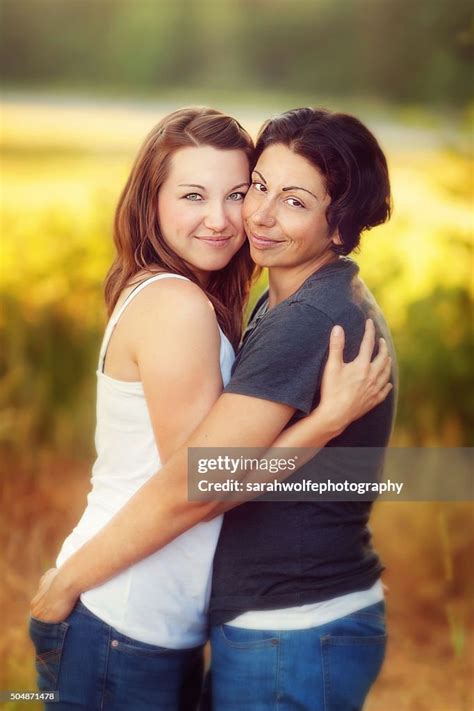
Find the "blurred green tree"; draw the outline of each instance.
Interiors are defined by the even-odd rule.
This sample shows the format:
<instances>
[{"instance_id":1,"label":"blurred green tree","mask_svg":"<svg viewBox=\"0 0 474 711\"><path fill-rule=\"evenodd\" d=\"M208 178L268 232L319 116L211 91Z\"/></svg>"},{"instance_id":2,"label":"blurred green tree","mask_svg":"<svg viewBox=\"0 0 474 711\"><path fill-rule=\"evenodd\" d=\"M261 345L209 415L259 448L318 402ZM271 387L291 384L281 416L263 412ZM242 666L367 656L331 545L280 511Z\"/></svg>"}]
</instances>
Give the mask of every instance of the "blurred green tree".
<instances>
[{"instance_id":1,"label":"blurred green tree","mask_svg":"<svg viewBox=\"0 0 474 711\"><path fill-rule=\"evenodd\" d=\"M432 0L414 3L410 0L261 0L135 0L40 0L1 0L3 39L0 55L4 81L11 86L43 87L60 86L155 92L185 87L258 91L276 89L296 94L373 96L379 99L444 102L462 105L469 100L473 38L473 15L470 0Z\"/></svg>"}]
</instances>

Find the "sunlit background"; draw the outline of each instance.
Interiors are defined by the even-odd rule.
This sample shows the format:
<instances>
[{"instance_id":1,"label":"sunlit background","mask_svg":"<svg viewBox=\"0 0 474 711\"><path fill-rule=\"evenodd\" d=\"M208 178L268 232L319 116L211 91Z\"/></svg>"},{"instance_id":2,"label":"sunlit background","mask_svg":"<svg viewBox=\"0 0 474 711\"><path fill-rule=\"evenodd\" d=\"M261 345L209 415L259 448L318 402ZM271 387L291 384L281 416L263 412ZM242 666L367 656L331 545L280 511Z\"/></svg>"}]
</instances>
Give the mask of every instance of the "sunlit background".
<instances>
[{"instance_id":1,"label":"sunlit background","mask_svg":"<svg viewBox=\"0 0 474 711\"><path fill-rule=\"evenodd\" d=\"M93 451L95 367L105 316L101 284L112 258L111 225L115 203L142 138L165 113L187 104L208 104L231 112L254 134L267 116L298 105L319 105L356 114L375 132L388 156L395 209L391 222L365 235L357 259L391 326L399 358L401 388L394 444L398 446L451 447L472 446L473 419L472 256L473 200L471 72L473 17L467 0L177 0L0 0L4 89L1 134L2 161L0 326L4 346L0 359L3 410L1 436L3 518L1 528L6 563L0 599L6 623L1 636L0 688L33 690L35 679L32 650L25 631L29 599L41 572L52 564L58 548L84 506ZM390 642L385 668L367 703L367 711L469 711L474 703L471 683L474 582L470 562L474 533L471 503L381 503L373 513L374 538L387 566Z\"/></svg>"}]
</instances>

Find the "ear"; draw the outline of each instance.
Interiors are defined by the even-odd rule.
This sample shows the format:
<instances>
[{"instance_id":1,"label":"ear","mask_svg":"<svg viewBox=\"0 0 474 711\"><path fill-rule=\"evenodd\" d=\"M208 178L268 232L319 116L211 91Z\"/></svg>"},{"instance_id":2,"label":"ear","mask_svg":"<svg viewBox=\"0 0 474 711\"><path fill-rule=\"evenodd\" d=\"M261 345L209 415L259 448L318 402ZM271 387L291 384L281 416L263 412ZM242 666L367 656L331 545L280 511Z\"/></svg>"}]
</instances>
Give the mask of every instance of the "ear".
<instances>
[{"instance_id":1,"label":"ear","mask_svg":"<svg viewBox=\"0 0 474 711\"><path fill-rule=\"evenodd\" d=\"M340 246L343 244L340 235L339 230L335 230L335 231L330 237L330 239L335 245Z\"/></svg>"}]
</instances>

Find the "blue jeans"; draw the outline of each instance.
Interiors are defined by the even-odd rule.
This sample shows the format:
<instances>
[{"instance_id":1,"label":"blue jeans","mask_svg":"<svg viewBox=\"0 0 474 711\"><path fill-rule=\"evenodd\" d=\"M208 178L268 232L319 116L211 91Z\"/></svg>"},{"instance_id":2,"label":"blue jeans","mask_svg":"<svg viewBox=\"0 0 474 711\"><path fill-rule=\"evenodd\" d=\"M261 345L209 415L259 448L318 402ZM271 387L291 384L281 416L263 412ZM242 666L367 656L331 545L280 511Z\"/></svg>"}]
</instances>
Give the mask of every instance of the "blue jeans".
<instances>
[{"instance_id":1,"label":"blue jeans","mask_svg":"<svg viewBox=\"0 0 474 711\"><path fill-rule=\"evenodd\" d=\"M136 641L116 631L90 612L82 603L78 602L70 616L62 623L45 623L34 618L30 618L30 635L36 649L36 666L38 674L38 686L41 691L59 691L59 703L46 703L46 708L56 711L80 710L97 711L188 711L196 709L201 689L203 662L202 648L172 650Z\"/></svg>"},{"instance_id":2,"label":"blue jeans","mask_svg":"<svg viewBox=\"0 0 474 711\"><path fill-rule=\"evenodd\" d=\"M267 631L249 630L226 625L215 626L211 631L212 661L212 711L359 711L382 666L386 644L384 601L329 623L310 629L286 631Z\"/></svg>"}]
</instances>

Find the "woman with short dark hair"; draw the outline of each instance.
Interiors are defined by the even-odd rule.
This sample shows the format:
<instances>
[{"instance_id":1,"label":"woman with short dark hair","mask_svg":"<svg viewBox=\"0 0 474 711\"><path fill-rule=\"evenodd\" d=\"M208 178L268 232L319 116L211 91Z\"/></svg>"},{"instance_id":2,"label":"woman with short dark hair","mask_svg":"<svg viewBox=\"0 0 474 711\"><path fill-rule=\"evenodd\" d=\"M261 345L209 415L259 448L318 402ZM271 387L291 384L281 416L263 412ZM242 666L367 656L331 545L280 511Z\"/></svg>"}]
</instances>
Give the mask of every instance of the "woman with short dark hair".
<instances>
[{"instance_id":1,"label":"woman with short dark hair","mask_svg":"<svg viewBox=\"0 0 474 711\"><path fill-rule=\"evenodd\" d=\"M353 711L360 709L381 668L386 644L384 596L380 575L383 567L372 545L368 521L372 502L347 498L341 501L302 500L249 502L226 513L214 560L213 588L210 605L213 699L216 711L262 710ZM269 292L256 306L225 393L292 405L292 424L319 402L323 362L326 355L325 339L334 322L344 326L346 342L345 359L352 358L368 315L388 344L395 362L389 331L377 304L358 275L358 266L345 256L358 246L361 233L387 220L390 214L390 188L385 157L372 133L355 117L305 107L284 113L265 123L257 140L257 159L242 212L252 257L259 266L269 268ZM329 475L333 481L355 478L371 481L376 474L391 432L396 402L393 391L384 402L335 436L300 476L317 482Z\"/></svg>"},{"instance_id":2,"label":"woman with short dark hair","mask_svg":"<svg viewBox=\"0 0 474 711\"><path fill-rule=\"evenodd\" d=\"M255 151L256 161L265 149L274 144L283 144L309 161L321 172L331 201L326 211L329 231L338 231L341 244L332 246L334 251L346 256L358 247L362 233L388 220L391 214L391 192L386 158L373 134L356 118L347 114L331 112L324 109L302 108L286 112L267 121L260 130Z\"/></svg>"}]
</instances>

